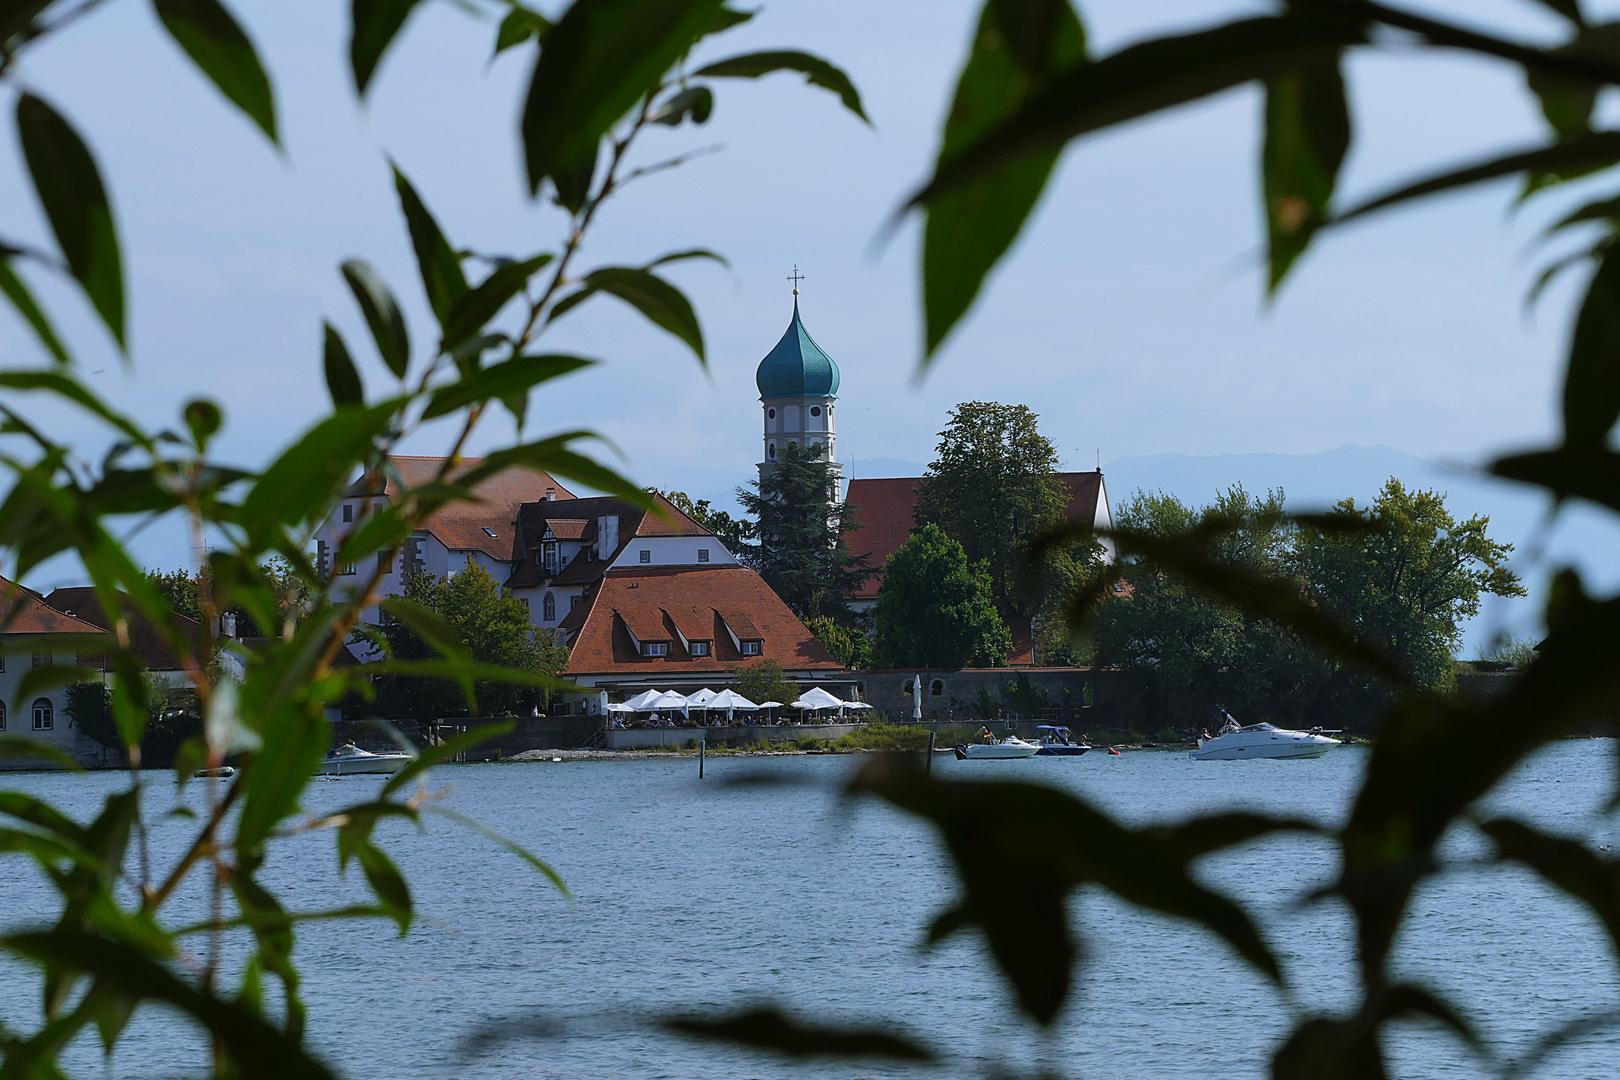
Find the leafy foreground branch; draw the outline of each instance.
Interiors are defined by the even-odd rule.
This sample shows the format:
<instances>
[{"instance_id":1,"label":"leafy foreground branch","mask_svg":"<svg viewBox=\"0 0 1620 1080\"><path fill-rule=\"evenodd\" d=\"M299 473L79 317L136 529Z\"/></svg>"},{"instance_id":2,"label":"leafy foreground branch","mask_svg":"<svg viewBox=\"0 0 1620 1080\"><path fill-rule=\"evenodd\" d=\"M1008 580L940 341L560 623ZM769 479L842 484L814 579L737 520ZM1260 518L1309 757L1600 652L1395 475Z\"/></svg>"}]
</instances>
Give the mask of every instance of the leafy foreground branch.
<instances>
[{"instance_id":1,"label":"leafy foreground branch","mask_svg":"<svg viewBox=\"0 0 1620 1080\"><path fill-rule=\"evenodd\" d=\"M302 794L331 739L324 711L350 695L373 695L377 675L390 687L455 685L466 700L553 687L542 642L524 639L516 657L465 640L427 587L403 598L380 596L381 575L427 518L505 468L538 469L650 507L646 492L581 451L593 434L571 430L498 448L470 466L462 455L493 409L506 410L523 439L531 393L596 362L537 347L556 320L601 295L616 297L706 361L703 332L690 302L658 269L678 261L720 258L702 249L673 252L641 266L578 267L602 210L625 184L681 160L642 162L644 144L710 117L716 81L798 71L865 120L859 96L844 73L820 58L789 50L734 56L689 70L692 50L753 17L718 0L577 0L554 20L504 0L462 6L499 19L494 52L522 49L533 63L520 128L529 189L560 210L561 244L514 259L453 244L413 182L396 167L393 184L435 324L425 349L380 271L358 258L338 268L366 324L378 364L361 358L329 323L320 357L332 408L262 470L239 469L212 456L226 417L211 400L177 401L179 425L152 431L99 397L80 378L70 348L20 272L62 274L75 283L121 350L127 343L122 253L108 189L85 138L33 87L16 98L22 159L58 250L52 254L0 240L0 291L34 336L47 366L0 370L0 463L13 479L0 507L0 547L17 579L59 554L77 558L112 629L69 644L106 655L110 692L77 702L106 740L129 748L130 785L86 825L25 794L0 790L0 853L32 859L57 891L62 911L52 927L0 937L0 947L41 970L41 1012L36 1023L8 1016L0 1024L0 1073L55 1078L62 1049L92 1031L110 1052L135 1012L152 1003L177 1009L209 1034L214 1075L281 1079L332 1075L302 1044L305 1016L294 949L298 924L313 918L390 918L404 934L414 919L412 889L373 836L383 818L419 821L428 808L462 821L524 859L561 889L561 879L536 856L410 792L432 766L461 752L478 736L455 739L422 753L368 801L299 823ZM139 750L157 706L130 642L137 621L176 655L194 694L201 730L174 750L177 781L233 758L239 768L226 782L210 778L195 833L170 866L149 860ZM248 34L219 0L152 0L161 24L207 79L273 143L279 138L273 86ZM332 833L338 870L357 864L376 903L333 911L293 912L259 880L270 848L292 832ZM437 420L451 433L439 473L385 506L365 505L326 560L313 560L314 537L356 476L379 485L397 446ZM31 49L107 5L98 0L38 0L0 5L0 80L14 79ZM119 540L129 525L181 519L207 558L181 589L173 576L147 576ZM349 59L358 94L374 85L380 62L418 3L353 3ZM77 410L100 428L111 448L95 463L29 423L23 401L43 395ZM362 669L334 662L379 603L393 632L373 636L382 658ZM210 917L203 928L170 925L171 900L200 879ZM80 667L41 665L22 675L19 697L88 678ZM270 635L251 651L217 633L226 612ZM7 581L0 610L8 627L31 600ZM253 944L244 970L226 970L227 944L242 937ZM201 932L195 969L180 965L179 935ZM7 737L0 754L40 759L37 744ZM270 1016L263 980L279 982L283 1015Z\"/></svg>"}]
</instances>

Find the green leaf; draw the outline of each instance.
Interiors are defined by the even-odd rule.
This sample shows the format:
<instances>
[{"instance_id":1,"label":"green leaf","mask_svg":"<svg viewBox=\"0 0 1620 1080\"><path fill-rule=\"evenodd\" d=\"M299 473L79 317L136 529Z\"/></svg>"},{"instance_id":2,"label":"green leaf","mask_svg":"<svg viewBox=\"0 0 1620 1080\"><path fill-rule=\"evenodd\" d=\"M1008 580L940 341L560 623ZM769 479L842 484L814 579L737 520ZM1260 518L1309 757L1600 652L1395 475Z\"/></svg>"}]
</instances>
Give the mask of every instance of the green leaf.
<instances>
[{"instance_id":1,"label":"green leaf","mask_svg":"<svg viewBox=\"0 0 1620 1080\"><path fill-rule=\"evenodd\" d=\"M935 919L929 938L932 943L968 926L981 931L998 966L1011 983L1023 1012L1042 1025L1052 1024L1068 996L1079 947L1069 925L1070 893L1086 885L1100 885L1130 903L1201 924L1227 941L1254 969L1280 983L1280 968L1242 908L1199 883L1190 873L1190 861L1209 850L1259 835L1250 822L1222 821L1198 834L1165 835L1161 830L1128 829L1069 793L1031 784L1005 781L944 781L927 774L909 755L895 755L863 766L849 782L847 793L877 795L899 808L927 820L939 830L961 885L960 899Z\"/></svg>"},{"instance_id":2,"label":"green leaf","mask_svg":"<svg viewBox=\"0 0 1620 1080\"><path fill-rule=\"evenodd\" d=\"M388 596L381 603L383 612L406 626L447 659L471 661L473 655L463 640L460 632L440 614L423 605L399 596Z\"/></svg>"},{"instance_id":3,"label":"green leaf","mask_svg":"<svg viewBox=\"0 0 1620 1080\"><path fill-rule=\"evenodd\" d=\"M65 372L55 370L13 369L0 372L0 389L19 391L45 391L77 405L106 422L137 445L147 447L153 446L151 439L129 419L114 411L73 376Z\"/></svg>"},{"instance_id":4,"label":"green leaf","mask_svg":"<svg viewBox=\"0 0 1620 1080\"><path fill-rule=\"evenodd\" d=\"M521 466L563 479L572 480L645 509L653 509L653 499L643 488L609 468L571 449L570 444L581 439L599 437L588 431L573 431L559 434L539 441L506 448L486 455L480 464L457 478L460 483L470 486L509 467Z\"/></svg>"},{"instance_id":5,"label":"green leaf","mask_svg":"<svg viewBox=\"0 0 1620 1080\"><path fill-rule=\"evenodd\" d=\"M52 664L46 664L28 669L12 691L11 712L15 715L22 713L23 703L45 691L98 678L101 673L92 669ZM110 645L112 641L109 635L107 640Z\"/></svg>"},{"instance_id":6,"label":"green leaf","mask_svg":"<svg viewBox=\"0 0 1620 1080\"><path fill-rule=\"evenodd\" d=\"M272 1027L249 1009L194 988L151 959L125 944L91 933L60 930L51 932L15 934L0 940L7 951L48 964L57 964L88 975L136 999L171 1004L191 1017L218 1042L233 1066L232 1073L250 1080L333 1080L333 1074L303 1049L296 1040Z\"/></svg>"},{"instance_id":7,"label":"green leaf","mask_svg":"<svg viewBox=\"0 0 1620 1080\"><path fill-rule=\"evenodd\" d=\"M253 754L245 778L240 777L234 782L243 785L242 811L237 823L236 845L243 850L256 852L281 821L295 810L298 800L328 748L331 735L324 720L288 706L277 708L265 725L262 748Z\"/></svg>"},{"instance_id":8,"label":"green leaf","mask_svg":"<svg viewBox=\"0 0 1620 1080\"><path fill-rule=\"evenodd\" d=\"M1411 200L1517 174L1583 172L1620 163L1620 132L1593 132L1569 140L1518 151L1440 173L1389 191L1340 214L1330 224L1339 225Z\"/></svg>"},{"instance_id":9,"label":"green leaf","mask_svg":"<svg viewBox=\"0 0 1620 1080\"><path fill-rule=\"evenodd\" d=\"M809 85L822 87L838 95L845 107L866 122L870 122L864 111L858 91L851 80L843 71L824 59L800 51L765 51L733 57L707 65L693 73L694 77L709 77L756 78L779 71L792 71L804 74Z\"/></svg>"},{"instance_id":10,"label":"green leaf","mask_svg":"<svg viewBox=\"0 0 1620 1080\"><path fill-rule=\"evenodd\" d=\"M341 409L306 432L262 474L247 493L234 517L246 531L251 544L261 544L275 527L300 522L327 505L372 449L373 441L388 426L400 402L391 400L368 408Z\"/></svg>"},{"instance_id":11,"label":"green leaf","mask_svg":"<svg viewBox=\"0 0 1620 1080\"><path fill-rule=\"evenodd\" d=\"M490 320L494 318L507 303L524 290L530 278L555 259L551 254L539 254L521 262L506 263L500 266L475 288L459 297L451 304L445 321L441 349L447 352L478 334Z\"/></svg>"},{"instance_id":12,"label":"green leaf","mask_svg":"<svg viewBox=\"0 0 1620 1080\"><path fill-rule=\"evenodd\" d=\"M496 843L504 849L527 862L544 876L569 900L573 899L563 879L554 869L525 848L478 821L440 804L430 804L426 810L452 820ZM464 736L473 733L468 731Z\"/></svg>"},{"instance_id":13,"label":"green leaf","mask_svg":"<svg viewBox=\"0 0 1620 1080\"><path fill-rule=\"evenodd\" d=\"M382 906L386 908L399 926L401 937L408 931L413 916L413 903L408 885L396 866L386 854L367 839L352 840L352 849L369 884Z\"/></svg>"},{"instance_id":14,"label":"green leaf","mask_svg":"<svg viewBox=\"0 0 1620 1080\"><path fill-rule=\"evenodd\" d=\"M427 420L451 413L483 401L527 394L535 386L593 365L596 361L565 355L546 354L535 356L522 356L470 372L460 381L436 390L421 418Z\"/></svg>"},{"instance_id":15,"label":"green leaf","mask_svg":"<svg viewBox=\"0 0 1620 1080\"><path fill-rule=\"evenodd\" d=\"M933 1052L907 1036L879 1028L843 1028L803 1022L772 1008L760 1008L723 1016L682 1016L664 1018L661 1026L673 1032L705 1040L722 1042L771 1051L796 1059L834 1057L875 1057L914 1061L934 1061Z\"/></svg>"},{"instance_id":16,"label":"green leaf","mask_svg":"<svg viewBox=\"0 0 1620 1080\"><path fill-rule=\"evenodd\" d=\"M498 56L503 51L532 39L540 42L553 24L545 16L514 3L499 26L494 54Z\"/></svg>"},{"instance_id":17,"label":"green leaf","mask_svg":"<svg viewBox=\"0 0 1620 1080\"><path fill-rule=\"evenodd\" d=\"M527 92L521 127L530 192L537 195L542 182L593 158L603 137L715 23L724 6L722 0L575 0L547 34Z\"/></svg>"},{"instance_id":18,"label":"green leaf","mask_svg":"<svg viewBox=\"0 0 1620 1080\"><path fill-rule=\"evenodd\" d=\"M1275 1080L1357 1080L1390 1075L1379 1033L1383 1025L1392 1020L1420 1016L1444 1024L1477 1051L1481 1041L1468 1023L1451 1006L1426 989L1404 982L1372 989L1359 1012L1342 1020L1316 1017L1303 1020L1273 1058L1271 1077Z\"/></svg>"},{"instance_id":19,"label":"green leaf","mask_svg":"<svg viewBox=\"0 0 1620 1080\"><path fill-rule=\"evenodd\" d=\"M1620 456L1600 446L1561 447L1551 450L1510 456L1499 459L1492 464L1490 471L1497 476L1546 488L1557 496L1581 498L1620 512Z\"/></svg>"},{"instance_id":20,"label":"green leaf","mask_svg":"<svg viewBox=\"0 0 1620 1080\"><path fill-rule=\"evenodd\" d=\"M1013 115L1060 72L1086 61L1086 37L1082 24L1068 0L989 0L982 9L970 56L959 77L945 127L936 168L943 166ZM995 172L941 196L927 207L923 243L923 293L925 324L925 356L931 356L975 301L989 272L1010 247L1039 198L1057 160L1057 150L1048 151L1010 162Z\"/></svg>"},{"instance_id":21,"label":"green leaf","mask_svg":"<svg viewBox=\"0 0 1620 1080\"><path fill-rule=\"evenodd\" d=\"M685 88L668 99L648 117L650 122L672 127L678 126L689 117L697 125L705 124L713 110L713 94L707 87L699 85Z\"/></svg>"},{"instance_id":22,"label":"green leaf","mask_svg":"<svg viewBox=\"0 0 1620 1080\"><path fill-rule=\"evenodd\" d=\"M11 264L11 260L0 258L0 289L11 302L55 360L64 365L71 363L71 358L45 313L37 303L23 280L16 273Z\"/></svg>"},{"instance_id":23,"label":"green leaf","mask_svg":"<svg viewBox=\"0 0 1620 1080\"><path fill-rule=\"evenodd\" d=\"M409 336L403 315L391 291L372 267L360 260L349 260L342 263L341 271L363 313L384 362L398 378L404 379L410 356Z\"/></svg>"},{"instance_id":24,"label":"green leaf","mask_svg":"<svg viewBox=\"0 0 1620 1080\"><path fill-rule=\"evenodd\" d=\"M365 403L363 385L355 364L339 332L328 322L323 321L324 337L323 368L331 400L336 407L361 406Z\"/></svg>"},{"instance_id":25,"label":"green leaf","mask_svg":"<svg viewBox=\"0 0 1620 1080\"><path fill-rule=\"evenodd\" d=\"M15 119L32 182L69 269L119 345L126 348L125 301L120 252L112 212L96 165L87 147L64 118L39 98L25 92L19 97Z\"/></svg>"},{"instance_id":26,"label":"green leaf","mask_svg":"<svg viewBox=\"0 0 1620 1080\"><path fill-rule=\"evenodd\" d=\"M1338 175L1351 140L1351 122L1338 58L1273 77L1267 81L1266 135L1262 159L1263 187L1269 246L1269 292L1274 293L1317 229L1329 220Z\"/></svg>"},{"instance_id":27,"label":"green leaf","mask_svg":"<svg viewBox=\"0 0 1620 1080\"><path fill-rule=\"evenodd\" d=\"M270 81L247 35L218 0L153 0L155 10L168 32L225 97L245 112L273 142L278 142L274 100Z\"/></svg>"},{"instance_id":28,"label":"green leaf","mask_svg":"<svg viewBox=\"0 0 1620 1080\"><path fill-rule=\"evenodd\" d=\"M937 169L931 180L908 201L908 207L929 204L946 192L999 171L1010 162L1060 147L1070 139L1216 94L1247 82L1261 80L1332 59L1343 48L1366 41L1364 25L1331 12L1294 10L1290 14L1241 20L1205 31L1160 38L1134 45L1089 64L1076 66L1055 79L1010 117Z\"/></svg>"},{"instance_id":29,"label":"green leaf","mask_svg":"<svg viewBox=\"0 0 1620 1080\"><path fill-rule=\"evenodd\" d=\"M384 53L391 45L421 0L353 0L350 57L357 93L363 98Z\"/></svg>"},{"instance_id":30,"label":"green leaf","mask_svg":"<svg viewBox=\"0 0 1620 1080\"><path fill-rule=\"evenodd\" d=\"M627 302L656 325L674 335L690 347L702 363L706 364L702 331L691 304L679 289L646 269L629 267L609 267L594 271L585 278L580 289L557 302L549 316L553 321L596 293L607 293Z\"/></svg>"},{"instance_id":31,"label":"green leaf","mask_svg":"<svg viewBox=\"0 0 1620 1080\"><path fill-rule=\"evenodd\" d=\"M75 771L82 771L82 768L71 755L55 746L22 736L10 735L0 735L0 760L48 761L53 764Z\"/></svg>"},{"instance_id":32,"label":"green leaf","mask_svg":"<svg viewBox=\"0 0 1620 1080\"><path fill-rule=\"evenodd\" d=\"M393 169L396 187L412 240L425 290L432 309L441 326L445 324L453 303L469 291L460 260L443 235L437 223L397 164Z\"/></svg>"},{"instance_id":33,"label":"green leaf","mask_svg":"<svg viewBox=\"0 0 1620 1080\"><path fill-rule=\"evenodd\" d=\"M1495 842L1499 858L1519 862L1534 870L1550 883L1587 907L1603 924L1611 939L1611 946L1620 957L1620 863L1600 856L1576 840L1547 833L1519 821L1499 817L1482 823L1481 830Z\"/></svg>"},{"instance_id":34,"label":"green leaf","mask_svg":"<svg viewBox=\"0 0 1620 1080\"><path fill-rule=\"evenodd\" d=\"M1596 448L1603 444L1620 415L1620 250L1611 247L1599 264L1589 284L1573 329L1563 389L1563 418L1566 445Z\"/></svg>"},{"instance_id":35,"label":"green leaf","mask_svg":"<svg viewBox=\"0 0 1620 1080\"><path fill-rule=\"evenodd\" d=\"M421 750L409 763L386 782L378 797L383 800L403 788L429 769L490 740L506 734L513 730L516 722L511 720L475 727ZM454 638L459 645L459 634ZM447 626L453 635L455 630Z\"/></svg>"}]
</instances>

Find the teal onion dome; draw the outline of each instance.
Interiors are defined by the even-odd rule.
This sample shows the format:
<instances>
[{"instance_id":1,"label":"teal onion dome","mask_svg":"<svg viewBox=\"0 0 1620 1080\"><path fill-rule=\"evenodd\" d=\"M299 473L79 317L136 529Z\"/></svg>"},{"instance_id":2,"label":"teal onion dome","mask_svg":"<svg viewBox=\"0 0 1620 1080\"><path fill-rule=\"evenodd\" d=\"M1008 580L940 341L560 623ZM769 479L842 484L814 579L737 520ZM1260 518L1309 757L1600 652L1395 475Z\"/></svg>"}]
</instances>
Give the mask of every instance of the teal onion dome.
<instances>
[{"instance_id":1,"label":"teal onion dome","mask_svg":"<svg viewBox=\"0 0 1620 1080\"><path fill-rule=\"evenodd\" d=\"M782 338L760 363L755 376L761 399L799 397L836 397L840 382L840 374L837 365L813 340L802 324L795 298L792 320Z\"/></svg>"}]
</instances>

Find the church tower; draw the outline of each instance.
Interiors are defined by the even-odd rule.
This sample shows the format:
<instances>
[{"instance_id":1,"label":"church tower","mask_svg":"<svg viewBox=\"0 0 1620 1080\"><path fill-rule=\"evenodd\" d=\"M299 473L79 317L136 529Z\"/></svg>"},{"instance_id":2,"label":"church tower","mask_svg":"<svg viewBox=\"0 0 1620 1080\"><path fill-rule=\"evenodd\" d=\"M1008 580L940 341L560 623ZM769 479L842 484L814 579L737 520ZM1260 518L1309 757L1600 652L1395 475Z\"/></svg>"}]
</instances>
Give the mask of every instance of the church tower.
<instances>
[{"instance_id":1,"label":"church tower","mask_svg":"<svg viewBox=\"0 0 1620 1080\"><path fill-rule=\"evenodd\" d=\"M770 469L781 444L823 445L835 480L841 479L841 466L837 463L834 406L841 377L836 363L816 344L802 324L798 307L798 272L795 266L793 318L781 339L759 364L756 376L764 417L764 456L759 466L762 478Z\"/></svg>"}]
</instances>

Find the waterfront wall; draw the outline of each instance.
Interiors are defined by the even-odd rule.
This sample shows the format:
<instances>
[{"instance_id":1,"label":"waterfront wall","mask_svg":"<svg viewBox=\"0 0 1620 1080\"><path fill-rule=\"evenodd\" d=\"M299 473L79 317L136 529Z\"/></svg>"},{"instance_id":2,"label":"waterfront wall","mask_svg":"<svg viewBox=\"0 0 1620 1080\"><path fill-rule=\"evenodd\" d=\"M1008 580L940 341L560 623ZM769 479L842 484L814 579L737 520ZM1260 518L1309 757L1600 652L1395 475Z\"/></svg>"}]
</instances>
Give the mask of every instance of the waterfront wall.
<instances>
[{"instance_id":1,"label":"waterfront wall","mask_svg":"<svg viewBox=\"0 0 1620 1080\"><path fill-rule=\"evenodd\" d=\"M752 726L716 726L704 728L635 728L613 729L606 732L604 746L608 749L634 749L681 748L702 738L711 746L749 746L764 743L772 745L791 743L801 738L835 739L860 730L861 724L783 724Z\"/></svg>"},{"instance_id":2,"label":"waterfront wall","mask_svg":"<svg viewBox=\"0 0 1620 1080\"><path fill-rule=\"evenodd\" d=\"M921 719L928 721L961 722L1020 719L1113 727L1123 719L1123 673L1104 669L1054 667L1050 668L910 669L859 671L864 700L891 722L909 722L914 714L913 680L921 677Z\"/></svg>"}]
</instances>

